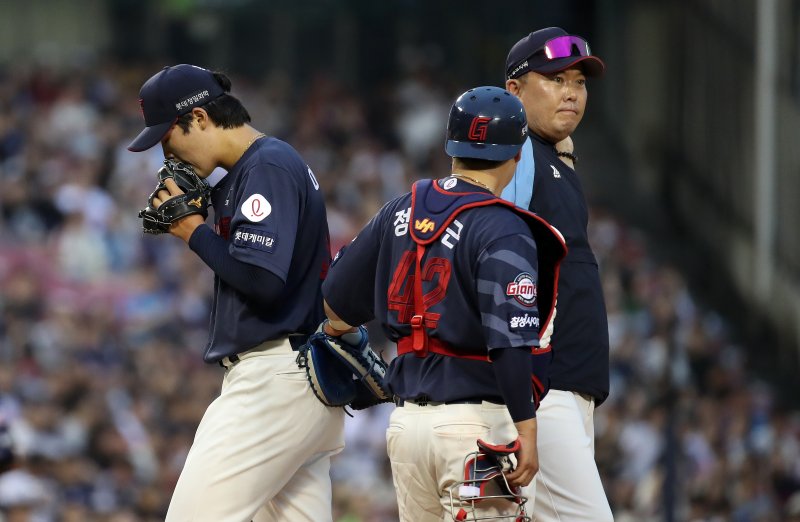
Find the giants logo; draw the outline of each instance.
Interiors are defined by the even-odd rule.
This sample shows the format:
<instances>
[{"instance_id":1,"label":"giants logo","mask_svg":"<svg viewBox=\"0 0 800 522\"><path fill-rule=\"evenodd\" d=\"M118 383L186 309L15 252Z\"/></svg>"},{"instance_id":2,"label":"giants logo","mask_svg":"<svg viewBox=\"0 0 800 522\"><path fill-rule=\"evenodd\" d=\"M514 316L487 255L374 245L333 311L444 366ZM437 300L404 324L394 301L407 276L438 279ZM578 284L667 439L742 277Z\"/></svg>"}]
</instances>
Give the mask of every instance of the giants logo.
<instances>
[{"instance_id":1,"label":"giants logo","mask_svg":"<svg viewBox=\"0 0 800 522\"><path fill-rule=\"evenodd\" d=\"M473 141L485 141L488 127L488 123L493 118L487 117L475 117L472 121L468 134L468 138Z\"/></svg>"},{"instance_id":2,"label":"giants logo","mask_svg":"<svg viewBox=\"0 0 800 522\"><path fill-rule=\"evenodd\" d=\"M506 294L513 297L521 304L525 306L530 307L535 304L537 295L537 287L531 275L527 273L522 273L517 276L513 282L508 283L506 291Z\"/></svg>"}]
</instances>

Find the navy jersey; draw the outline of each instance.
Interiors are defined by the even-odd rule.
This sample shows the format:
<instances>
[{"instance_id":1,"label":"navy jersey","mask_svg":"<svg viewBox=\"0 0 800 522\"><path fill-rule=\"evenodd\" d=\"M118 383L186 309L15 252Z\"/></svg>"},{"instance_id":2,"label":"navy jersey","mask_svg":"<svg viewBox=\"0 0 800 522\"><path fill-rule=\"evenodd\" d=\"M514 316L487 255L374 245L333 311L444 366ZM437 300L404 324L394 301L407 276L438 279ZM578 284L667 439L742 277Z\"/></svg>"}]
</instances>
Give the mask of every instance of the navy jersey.
<instances>
[{"instance_id":1,"label":"navy jersey","mask_svg":"<svg viewBox=\"0 0 800 522\"><path fill-rule=\"evenodd\" d=\"M517 348L527 350L538 346L540 319L536 301L537 247L527 223L507 207L492 205L463 210L427 248L420 263L426 314L427 336L467 356L485 356L494 348ZM408 339L411 334L410 320L414 312L414 279L416 275L416 245L410 235L410 227L426 228L426 220L411 224L412 195L406 194L386 204L334 262L323 286L325 299L342 319L350 324L362 324L377 316L389 340ZM489 362L430 353L426 358L416 357L413 353L400 356L392 361L389 373L389 384L395 394L404 399L424 397L434 401L448 401L478 398L503 402ZM473 192L482 190L450 176L438 182L440 191Z\"/></svg>"},{"instance_id":2,"label":"navy jersey","mask_svg":"<svg viewBox=\"0 0 800 522\"><path fill-rule=\"evenodd\" d=\"M276 138L266 137L256 141L217 185L212 193L216 232L227 241L230 254L238 260L268 270L286 283L279 303L269 306L254 302L216 276L208 344L204 358L209 363L250 349L265 341L296 333L311 334L324 318L321 296L321 283L330 261L330 249L326 214L322 194L311 170L290 145Z\"/></svg>"},{"instance_id":3,"label":"navy jersey","mask_svg":"<svg viewBox=\"0 0 800 522\"><path fill-rule=\"evenodd\" d=\"M503 194L507 198L513 186L517 186L517 198L511 198L517 205L527 208L547 220L563 234L569 250L560 268L557 314L552 342L554 355L551 367L551 388L588 394L594 397L598 405L607 398L609 391L609 343L607 317L597 261L589 245L587 229L589 216L587 204L578 174L560 160L553 145L531 131L530 136L533 152L533 165L519 164L515 178ZM520 189L520 179L533 184L532 197L528 202Z\"/></svg>"}]
</instances>

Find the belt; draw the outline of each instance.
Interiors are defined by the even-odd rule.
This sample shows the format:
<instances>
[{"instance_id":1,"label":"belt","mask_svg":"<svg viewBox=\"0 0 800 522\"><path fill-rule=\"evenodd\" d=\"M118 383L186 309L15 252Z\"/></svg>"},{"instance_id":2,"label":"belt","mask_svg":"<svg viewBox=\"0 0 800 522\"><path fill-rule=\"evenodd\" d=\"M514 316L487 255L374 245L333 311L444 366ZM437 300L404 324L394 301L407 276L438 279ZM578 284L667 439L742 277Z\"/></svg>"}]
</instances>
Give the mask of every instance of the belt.
<instances>
[{"instance_id":1,"label":"belt","mask_svg":"<svg viewBox=\"0 0 800 522\"><path fill-rule=\"evenodd\" d=\"M231 367L240 361L240 355L256 349L247 350L228 356L224 357L218 361L220 366L227 369ZM288 339L293 350L296 351L307 342L309 336L304 334L289 334Z\"/></svg>"},{"instance_id":2,"label":"belt","mask_svg":"<svg viewBox=\"0 0 800 522\"><path fill-rule=\"evenodd\" d=\"M481 404L484 402L490 402L494 404L501 404L490 400L472 399L448 401L432 401L424 399L403 399L395 396L394 400L395 406L402 407L407 403L416 405L421 407L428 406L453 405L456 404Z\"/></svg>"}]
</instances>

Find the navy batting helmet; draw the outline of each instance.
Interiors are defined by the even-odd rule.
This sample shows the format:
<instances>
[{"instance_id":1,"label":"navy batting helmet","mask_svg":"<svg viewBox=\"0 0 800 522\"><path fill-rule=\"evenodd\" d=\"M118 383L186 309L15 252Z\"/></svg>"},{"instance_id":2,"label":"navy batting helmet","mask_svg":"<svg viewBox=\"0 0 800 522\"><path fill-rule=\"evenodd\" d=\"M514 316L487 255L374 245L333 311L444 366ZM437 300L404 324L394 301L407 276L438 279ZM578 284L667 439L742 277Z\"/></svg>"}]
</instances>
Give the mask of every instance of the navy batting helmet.
<instances>
[{"instance_id":1,"label":"navy batting helmet","mask_svg":"<svg viewBox=\"0 0 800 522\"><path fill-rule=\"evenodd\" d=\"M527 121L524 108L519 99L504 89L491 86L484 86L470 89L457 98L451 109L447 127L446 152L450 157L482 159L496 161L505 161L514 157L521 148L527 137Z\"/></svg>"}]
</instances>

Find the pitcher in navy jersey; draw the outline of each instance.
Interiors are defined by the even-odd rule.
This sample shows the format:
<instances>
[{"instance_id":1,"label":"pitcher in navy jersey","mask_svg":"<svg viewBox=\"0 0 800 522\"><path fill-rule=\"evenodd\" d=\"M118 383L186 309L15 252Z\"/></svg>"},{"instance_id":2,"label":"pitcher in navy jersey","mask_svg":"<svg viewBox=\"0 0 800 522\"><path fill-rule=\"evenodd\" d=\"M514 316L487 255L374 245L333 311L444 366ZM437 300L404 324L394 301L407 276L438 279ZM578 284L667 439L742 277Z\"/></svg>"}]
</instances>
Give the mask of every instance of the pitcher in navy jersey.
<instances>
[{"instance_id":1,"label":"pitcher in navy jersey","mask_svg":"<svg viewBox=\"0 0 800 522\"><path fill-rule=\"evenodd\" d=\"M587 230L589 214L580 179L575 169L576 158L571 135L581 121L587 101L587 77L601 76L604 70L604 63L591 53L587 41L555 26L531 33L517 42L509 52L506 64L506 88L520 98L525 107L530 130L515 176L501 196L545 218L564 234L569 252L562 265L557 319L553 342L553 362L551 370L551 389L539 412L540 471L528 494L535 497L534 509L538 520L555 522L563 520L605 522L613 519L594 458L593 410L609 395L609 343L607 318L597 262L589 244Z\"/></svg>"},{"instance_id":2,"label":"pitcher in navy jersey","mask_svg":"<svg viewBox=\"0 0 800 522\"><path fill-rule=\"evenodd\" d=\"M563 242L545 221L496 197L511 178L528 128L522 104L505 90L495 87L478 87L459 96L451 110L447 130L446 152L454 158L451 175L442 179L417 181L411 192L386 204L332 265L323 287L328 316L337 331L378 318L388 338L398 344L398 356L390 365L388 379L398 407L392 413L387 440L401 520L417 522L437 521L452 517L448 489L464 478L464 460L479 438L497 445L520 439L516 469L506 477L514 487L529 483L538 469L535 408L547 392L550 350L539 342L540 327L553 313L558 263L564 252ZM481 505L481 516L500 516L512 506L489 502Z\"/></svg>"},{"instance_id":3,"label":"pitcher in navy jersey","mask_svg":"<svg viewBox=\"0 0 800 522\"><path fill-rule=\"evenodd\" d=\"M180 238L214 271L214 297L204 361L225 367L221 393L204 414L173 495L166 521L332 521L332 497L329 470L331 456L343 448L343 414L340 408L326 408L314 397L303 372L297 367L295 350L324 318L320 285L331 260L326 215L320 188L310 168L289 144L261 133L248 124L251 118L238 99L229 94L232 85L226 75L183 64L165 68L145 82L139 94L146 127L128 149L142 152L160 143L165 154L192 165L200 177L208 177L217 166L228 171L211 192L215 223L213 229L198 215L188 216L170 226L170 233ZM181 192L173 180L167 180L168 191L161 191L153 203L157 205Z\"/></svg>"}]
</instances>

